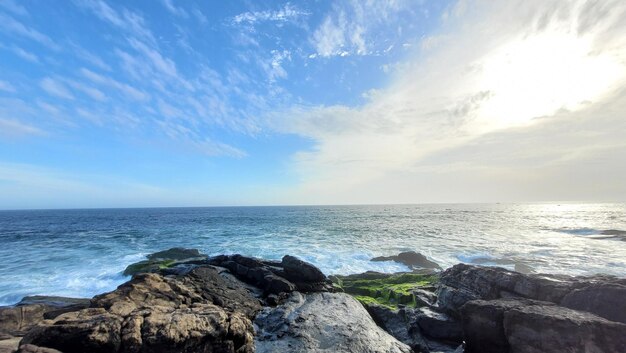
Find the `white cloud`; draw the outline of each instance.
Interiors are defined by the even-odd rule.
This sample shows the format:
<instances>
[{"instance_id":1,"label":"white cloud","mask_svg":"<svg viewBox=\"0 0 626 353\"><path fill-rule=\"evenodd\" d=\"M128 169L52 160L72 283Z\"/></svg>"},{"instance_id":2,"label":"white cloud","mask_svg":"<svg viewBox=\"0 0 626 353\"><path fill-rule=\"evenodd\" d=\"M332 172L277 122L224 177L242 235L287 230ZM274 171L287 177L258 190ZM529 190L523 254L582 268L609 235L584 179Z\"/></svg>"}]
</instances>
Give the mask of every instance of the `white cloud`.
<instances>
[{"instance_id":1,"label":"white cloud","mask_svg":"<svg viewBox=\"0 0 626 353\"><path fill-rule=\"evenodd\" d=\"M74 97L68 88L62 83L57 80L53 79L48 76L40 81L40 87L46 91L49 94L60 98L72 100Z\"/></svg>"},{"instance_id":2,"label":"white cloud","mask_svg":"<svg viewBox=\"0 0 626 353\"><path fill-rule=\"evenodd\" d=\"M6 81L0 80L0 91L3 91L11 93L16 92L16 90L14 86L10 83Z\"/></svg>"},{"instance_id":3,"label":"white cloud","mask_svg":"<svg viewBox=\"0 0 626 353\"><path fill-rule=\"evenodd\" d=\"M0 7L2 7L11 12L15 14L23 16L27 16L29 15L28 11L24 7L17 3L13 0L3 0L1 1L0 2Z\"/></svg>"},{"instance_id":4,"label":"white cloud","mask_svg":"<svg viewBox=\"0 0 626 353\"><path fill-rule=\"evenodd\" d=\"M378 48L383 43L377 43L373 38L379 36L379 31L388 31L396 26L397 16L403 14L414 5L403 1L386 0L384 1L362 1L338 2L333 4L333 9L323 20L311 37L311 41L316 50L316 56L326 57L337 56L347 56L353 54L362 55L377 54L383 50ZM389 44L385 43L385 47L389 48ZM390 34L395 36L392 30Z\"/></svg>"},{"instance_id":5,"label":"white cloud","mask_svg":"<svg viewBox=\"0 0 626 353\"><path fill-rule=\"evenodd\" d=\"M305 16L309 16L308 12L301 10L287 2L284 7L276 11L270 11L272 10L248 12L242 13L232 18L232 24L240 24L253 25L260 22L269 21L283 23L290 22L294 22Z\"/></svg>"},{"instance_id":6,"label":"white cloud","mask_svg":"<svg viewBox=\"0 0 626 353\"><path fill-rule=\"evenodd\" d=\"M188 18L189 16L187 12L181 7L176 7L173 2L172 0L162 0L162 2L166 9L171 13L177 16L184 18Z\"/></svg>"},{"instance_id":7,"label":"white cloud","mask_svg":"<svg viewBox=\"0 0 626 353\"><path fill-rule=\"evenodd\" d=\"M24 37L28 38L48 47L49 48L55 50L60 50L60 48L52 39L38 31L25 25L11 17L0 13L0 28L6 31L17 34Z\"/></svg>"},{"instance_id":8,"label":"white cloud","mask_svg":"<svg viewBox=\"0 0 626 353\"><path fill-rule=\"evenodd\" d=\"M38 128L28 124L19 121L14 119L8 119L0 118L0 135L5 136L11 137L15 137L25 135L43 135L46 133L44 131Z\"/></svg>"},{"instance_id":9,"label":"white cloud","mask_svg":"<svg viewBox=\"0 0 626 353\"><path fill-rule=\"evenodd\" d=\"M542 134L542 126L567 137L555 152L566 154L574 148L582 153L571 156L594 155L607 149L615 156L624 158L623 139L612 131L624 122L626 92L618 90L626 84L626 37L617 33L626 33L626 22L622 21L626 4L617 1L597 5L611 11L592 11L589 6L597 3L580 1L567 3L556 1L516 1L495 4L487 1L473 1L464 7L460 3L451 10L441 34L420 52L414 53L415 59L396 66L393 83L369 96L371 101L361 106L298 107L284 113L274 123L276 129L314 139L315 148L294 155L294 167L304 182L288 201L318 203L357 202L498 201L486 181L491 180L510 192L500 197L520 198L516 190L527 188L519 178L501 173L499 161L480 160L471 165L463 164L465 148L512 131L525 131L517 136L525 141L536 140L537 155L551 148L552 134ZM542 189L546 192L559 176L567 177L568 169L558 167L559 160L553 158L541 172L551 173ZM502 139L495 150L502 155L516 150L521 141ZM614 157L597 168L604 171L618 168ZM329 44L319 55L335 55L337 48ZM468 190L468 195L447 194L452 190ZM454 159L444 159L446 151L456 150ZM576 139L586 131L593 131L592 136ZM520 160L512 156L502 159L508 163ZM452 164L460 167L452 172L448 169ZM607 113L597 107L612 107ZM626 189L622 183L614 192ZM571 195L576 195L576 187L571 187ZM485 28L499 28L486 32Z\"/></svg>"},{"instance_id":10,"label":"white cloud","mask_svg":"<svg viewBox=\"0 0 626 353\"><path fill-rule=\"evenodd\" d=\"M101 75L85 68L82 68L78 71L85 77L95 83L109 86L114 88L118 90L125 95L136 101L147 101L150 97L149 95L125 83L123 83L109 77Z\"/></svg>"},{"instance_id":11,"label":"white cloud","mask_svg":"<svg viewBox=\"0 0 626 353\"><path fill-rule=\"evenodd\" d=\"M23 49L18 47L13 47L12 49L15 54L30 62L37 63L39 62L39 58L34 54Z\"/></svg>"},{"instance_id":12,"label":"white cloud","mask_svg":"<svg viewBox=\"0 0 626 353\"><path fill-rule=\"evenodd\" d=\"M153 44L156 42L152 33L148 28L143 17L138 13L125 9L118 11L114 9L105 2L101 0L74 0L81 7L91 11L94 15L102 20L107 22L122 30L132 34L137 37L143 40Z\"/></svg>"}]
</instances>

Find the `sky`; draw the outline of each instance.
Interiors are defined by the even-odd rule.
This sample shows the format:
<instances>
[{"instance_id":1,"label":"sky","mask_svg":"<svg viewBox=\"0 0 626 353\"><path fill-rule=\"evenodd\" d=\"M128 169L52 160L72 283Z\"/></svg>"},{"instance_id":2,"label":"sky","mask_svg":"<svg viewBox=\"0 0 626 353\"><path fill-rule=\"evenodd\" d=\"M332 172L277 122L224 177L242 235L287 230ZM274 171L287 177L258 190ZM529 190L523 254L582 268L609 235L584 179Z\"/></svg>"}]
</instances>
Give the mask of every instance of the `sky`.
<instances>
[{"instance_id":1,"label":"sky","mask_svg":"<svg viewBox=\"0 0 626 353\"><path fill-rule=\"evenodd\" d=\"M478 0L246 1L206 1L0 0L0 209L49 208L335 204L580 201L585 202L626 202L626 1L531 0L485 1Z\"/></svg>"}]
</instances>

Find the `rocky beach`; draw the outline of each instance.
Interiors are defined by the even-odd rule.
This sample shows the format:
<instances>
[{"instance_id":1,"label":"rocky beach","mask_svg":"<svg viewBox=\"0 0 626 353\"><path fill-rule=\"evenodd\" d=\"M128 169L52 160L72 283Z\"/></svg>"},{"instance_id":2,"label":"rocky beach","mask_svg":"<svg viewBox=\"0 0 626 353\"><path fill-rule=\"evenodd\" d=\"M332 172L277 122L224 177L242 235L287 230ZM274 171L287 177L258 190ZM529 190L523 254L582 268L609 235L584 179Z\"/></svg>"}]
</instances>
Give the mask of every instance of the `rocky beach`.
<instances>
[{"instance_id":1,"label":"rocky beach","mask_svg":"<svg viewBox=\"0 0 626 353\"><path fill-rule=\"evenodd\" d=\"M626 346L626 279L609 275L579 276L524 274L496 267L460 264L441 270L437 264L418 252L406 252L386 258L375 258L371 261L398 261L412 270L393 274L369 271L361 274L342 276L327 276L316 267L293 256L285 255L280 262L238 255L207 256L194 249L173 248L149 255L146 259L127 267L125 273L132 278L113 291L87 299L37 296L25 298L15 305L0 308L0 352L42 353L111 352L381 352L624 352Z\"/></svg>"}]
</instances>

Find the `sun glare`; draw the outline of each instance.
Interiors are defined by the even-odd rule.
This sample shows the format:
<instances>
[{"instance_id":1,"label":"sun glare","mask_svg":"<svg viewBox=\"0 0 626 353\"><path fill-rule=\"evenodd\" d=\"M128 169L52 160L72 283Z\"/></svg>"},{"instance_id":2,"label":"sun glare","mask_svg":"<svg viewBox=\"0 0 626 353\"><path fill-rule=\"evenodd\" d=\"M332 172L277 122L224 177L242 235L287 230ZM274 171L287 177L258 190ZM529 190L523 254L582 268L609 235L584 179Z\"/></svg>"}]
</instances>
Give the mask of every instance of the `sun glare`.
<instances>
[{"instance_id":1,"label":"sun glare","mask_svg":"<svg viewBox=\"0 0 626 353\"><path fill-rule=\"evenodd\" d=\"M481 63L481 78L479 82L479 90L489 92L488 99L481 107L478 117L482 126L490 130L528 124L532 119L553 114L562 108L573 112L591 102L595 102L608 92L621 80L625 73L624 68L615 57L604 53L592 53L592 41L588 38L582 38L570 33L545 33L540 35L521 38L508 43L486 56Z\"/></svg>"}]
</instances>

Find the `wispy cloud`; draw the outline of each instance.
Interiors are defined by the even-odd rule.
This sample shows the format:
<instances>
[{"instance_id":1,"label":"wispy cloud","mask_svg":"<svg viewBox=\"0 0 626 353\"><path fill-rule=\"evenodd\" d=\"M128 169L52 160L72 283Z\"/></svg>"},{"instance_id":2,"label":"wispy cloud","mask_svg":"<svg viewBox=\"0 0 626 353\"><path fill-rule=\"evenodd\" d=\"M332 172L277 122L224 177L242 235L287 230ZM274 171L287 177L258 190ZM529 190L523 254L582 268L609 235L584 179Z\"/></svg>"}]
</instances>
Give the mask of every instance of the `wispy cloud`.
<instances>
[{"instance_id":1,"label":"wispy cloud","mask_svg":"<svg viewBox=\"0 0 626 353\"><path fill-rule=\"evenodd\" d=\"M38 128L28 124L19 121L14 119L8 119L0 118L0 135L10 137L16 137L24 135L43 135L46 133L44 131Z\"/></svg>"},{"instance_id":2,"label":"wispy cloud","mask_svg":"<svg viewBox=\"0 0 626 353\"><path fill-rule=\"evenodd\" d=\"M122 30L127 32L145 41L152 43L156 42L152 33L148 28L143 16L135 12L125 9L118 11L111 7L105 2L101 0L76 0L76 3L81 7L91 11L94 15L102 20L107 22Z\"/></svg>"},{"instance_id":3,"label":"wispy cloud","mask_svg":"<svg viewBox=\"0 0 626 353\"><path fill-rule=\"evenodd\" d=\"M389 43L376 43L373 38L382 30L394 33L396 29L395 17L400 14L402 10L407 10L408 5L415 6L403 1L385 0L381 1L364 2L354 1L345 3L341 2L333 4L333 10L327 15L311 37L311 41L317 52L310 57L348 56L352 54L363 55L379 52L378 46L383 45L389 47Z\"/></svg>"},{"instance_id":4,"label":"wispy cloud","mask_svg":"<svg viewBox=\"0 0 626 353\"><path fill-rule=\"evenodd\" d=\"M73 95L67 87L61 82L50 77L46 77L40 81L40 87L45 90L49 94L61 98L70 100L75 99Z\"/></svg>"},{"instance_id":5,"label":"wispy cloud","mask_svg":"<svg viewBox=\"0 0 626 353\"><path fill-rule=\"evenodd\" d=\"M188 18L189 16L188 12L184 9L180 7L175 6L172 0L162 0L162 3L167 10L171 13L177 16L184 18Z\"/></svg>"},{"instance_id":6,"label":"wispy cloud","mask_svg":"<svg viewBox=\"0 0 626 353\"><path fill-rule=\"evenodd\" d=\"M22 6L15 1L13 0L4 0L0 1L0 7L1 7L15 14L22 16L28 16L29 14L27 10Z\"/></svg>"},{"instance_id":7,"label":"wispy cloud","mask_svg":"<svg viewBox=\"0 0 626 353\"><path fill-rule=\"evenodd\" d=\"M310 15L310 13L299 9L288 2L285 6L278 10L274 11L270 10L249 12L245 12L237 15L231 19L231 24L240 24L253 25L262 22L270 21L273 22L283 23L296 21L302 17Z\"/></svg>"},{"instance_id":8,"label":"wispy cloud","mask_svg":"<svg viewBox=\"0 0 626 353\"><path fill-rule=\"evenodd\" d=\"M16 20L10 16L0 13L0 29L28 38L48 47L49 48L55 50L60 50L60 46L54 42L51 38L32 28L27 26Z\"/></svg>"},{"instance_id":9,"label":"wispy cloud","mask_svg":"<svg viewBox=\"0 0 626 353\"><path fill-rule=\"evenodd\" d=\"M0 80L0 91L10 92L11 93L16 92L16 90L14 86L10 83L6 81Z\"/></svg>"},{"instance_id":10,"label":"wispy cloud","mask_svg":"<svg viewBox=\"0 0 626 353\"><path fill-rule=\"evenodd\" d=\"M40 61L39 60L38 56L21 48L17 47L13 47L12 50L15 54L26 60L34 63L38 63Z\"/></svg>"},{"instance_id":11,"label":"wispy cloud","mask_svg":"<svg viewBox=\"0 0 626 353\"><path fill-rule=\"evenodd\" d=\"M125 95L136 101L147 101L150 97L149 95L125 83L120 82L114 79L94 72L85 68L81 68L79 71L83 76L95 83L109 86L114 88L118 90Z\"/></svg>"}]
</instances>

